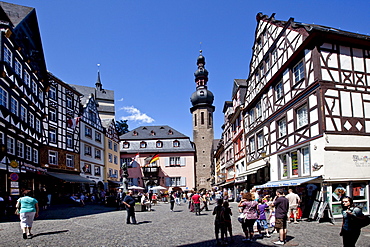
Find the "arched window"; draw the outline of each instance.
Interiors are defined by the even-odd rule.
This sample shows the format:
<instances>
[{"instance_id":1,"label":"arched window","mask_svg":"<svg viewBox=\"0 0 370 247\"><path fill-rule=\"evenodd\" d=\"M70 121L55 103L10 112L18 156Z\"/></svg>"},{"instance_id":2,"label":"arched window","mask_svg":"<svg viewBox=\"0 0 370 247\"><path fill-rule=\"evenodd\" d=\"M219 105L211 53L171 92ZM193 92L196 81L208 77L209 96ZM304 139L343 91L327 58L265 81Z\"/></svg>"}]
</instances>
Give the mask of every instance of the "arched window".
<instances>
[{"instance_id":1,"label":"arched window","mask_svg":"<svg viewBox=\"0 0 370 247\"><path fill-rule=\"evenodd\" d=\"M173 147L180 147L180 142L177 140L176 139L173 143Z\"/></svg>"}]
</instances>

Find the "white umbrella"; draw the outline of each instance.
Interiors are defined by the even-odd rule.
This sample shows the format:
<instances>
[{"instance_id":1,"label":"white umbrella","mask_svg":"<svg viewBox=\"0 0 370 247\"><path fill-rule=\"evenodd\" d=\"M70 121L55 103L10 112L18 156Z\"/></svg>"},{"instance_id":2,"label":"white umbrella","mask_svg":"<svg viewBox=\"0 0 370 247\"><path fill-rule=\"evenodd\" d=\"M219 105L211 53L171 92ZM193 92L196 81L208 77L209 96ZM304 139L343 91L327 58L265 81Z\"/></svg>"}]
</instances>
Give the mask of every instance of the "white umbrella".
<instances>
[{"instance_id":1,"label":"white umbrella","mask_svg":"<svg viewBox=\"0 0 370 247\"><path fill-rule=\"evenodd\" d=\"M168 189L162 186L155 186L149 189L152 190L161 190Z\"/></svg>"},{"instance_id":2,"label":"white umbrella","mask_svg":"<svg viewBox=\"0 0 370 247\"><path fill-rule=\"evenodd\" d=\"M143 187L132 185L134 186L129 186L128 189L131 190L143 190L144 188Z\"/></svg>"}]
</instances>

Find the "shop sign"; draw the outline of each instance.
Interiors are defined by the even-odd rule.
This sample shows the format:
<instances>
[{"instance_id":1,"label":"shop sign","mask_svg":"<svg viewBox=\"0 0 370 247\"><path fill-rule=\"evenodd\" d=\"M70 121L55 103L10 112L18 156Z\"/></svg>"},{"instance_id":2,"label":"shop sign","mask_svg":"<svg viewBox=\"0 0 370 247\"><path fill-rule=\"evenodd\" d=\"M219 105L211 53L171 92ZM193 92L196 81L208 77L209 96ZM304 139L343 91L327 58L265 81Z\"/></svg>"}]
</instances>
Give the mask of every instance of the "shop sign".
<instances>
[{"instance_id":1,"label":"shop sign","mask_svg":"<svg viewBox=\"0 0 370 247\"><path fill-rule=\"evenodd\" d=\"M356 167L370 167L370 157L366 156L353 155L353 160Z\"/></svg>"},{"instance_id":2,"label":"shop sign","mask_svg":"<svg viewBox=\"0 0 370 247\"><path fill-rule=\"evenodd\" d=\"M14 168L17 168L18 166L18 162L14 160L13 159L10 163L10 166Z\"/></svg>"},{"instance_id":3,"label":"shop sign","mask_svg":"<svg viewBox=\"0 0 370 247\"><path fill-rule=\"evenodd\" d=\"M14 188L18 188L19 187L19 183L14 181L11 181L10 186L10 187Z\"/></svg>"},{"instance_id":4,"label":"shop sign","mask_svg":"<svg viewBox=\"0 0 370 247\"><path fill-rule=\"evenodd\" d=\"M236 181L240 182L241 181L247 180L247 177L246 176L242 176L240 177L236 177Z\"/></svg>"},{"instance_id":5,"label":"shop sign","mask_svg":"<svg viewBox=\"0 0 370 247\"><path fill-rule=\"evenodd\" d=\"M13 195L19 195L19 188L11 188L10 190L10 194Z\"/></svg>"}]
</instances>

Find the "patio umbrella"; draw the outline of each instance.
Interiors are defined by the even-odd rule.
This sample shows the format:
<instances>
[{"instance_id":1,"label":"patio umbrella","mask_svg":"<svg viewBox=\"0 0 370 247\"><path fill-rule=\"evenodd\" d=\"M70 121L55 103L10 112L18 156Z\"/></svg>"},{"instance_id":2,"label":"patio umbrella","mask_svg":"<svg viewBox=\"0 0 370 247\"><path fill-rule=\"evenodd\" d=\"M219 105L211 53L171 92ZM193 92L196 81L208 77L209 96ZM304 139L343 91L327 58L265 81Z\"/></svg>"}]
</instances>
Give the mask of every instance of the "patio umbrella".
<instances>
[{"instance_id":1,"label":"patio umbrella","mask_svg":"<svg viewBox=\"0 0 370 247\"><path fill-rule=\"evenodd\" d=\"M168 189L162 186L155 186L149 189L152 190L161 190Z\"/></svg>"},{"instance_id":2,"label":"patio umbrella","mask_svg":"<svg viewBox=\"0 0 370 247\"><path fill-rule=\"evenodd\" d=\"M129 186L128 189L131 190L143 190L144 188L143 187L132 185L134 186Z\"/></svg>"}]
</instances>

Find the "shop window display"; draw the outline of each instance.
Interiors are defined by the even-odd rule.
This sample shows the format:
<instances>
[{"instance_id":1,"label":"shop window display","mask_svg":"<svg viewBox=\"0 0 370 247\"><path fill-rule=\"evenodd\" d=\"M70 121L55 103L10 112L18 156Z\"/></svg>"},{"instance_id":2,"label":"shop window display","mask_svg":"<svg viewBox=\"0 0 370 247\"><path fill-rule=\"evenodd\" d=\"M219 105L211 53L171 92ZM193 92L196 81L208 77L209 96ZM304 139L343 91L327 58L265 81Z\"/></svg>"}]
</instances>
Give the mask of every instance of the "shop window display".
<instances>
[{"instance_id":1,"label":"shop window display","mask_svg":"<svg viewBox=\"0 0 370 247\"><path fill-rule=\"evenodd\" d=\"M362 208L362 210L364 213L368 213L369 211L368 212L367 193L367 188L366 184L362 183L353 183L351 189L352 195L353 201L354 199L354 204L358 207Z\"/></svg>"},{"instance_id":2,"label":"shop window display","mask_svg":"<svg viewBox=\"0 0 370 247\"><path fill-rule=\"evenodd\" d=\"M341 215L342 208L341 205L341 198L348 195L347 186L347 184L332 184L332 209L333 215Z\"/></svg>"}]
</instances>

